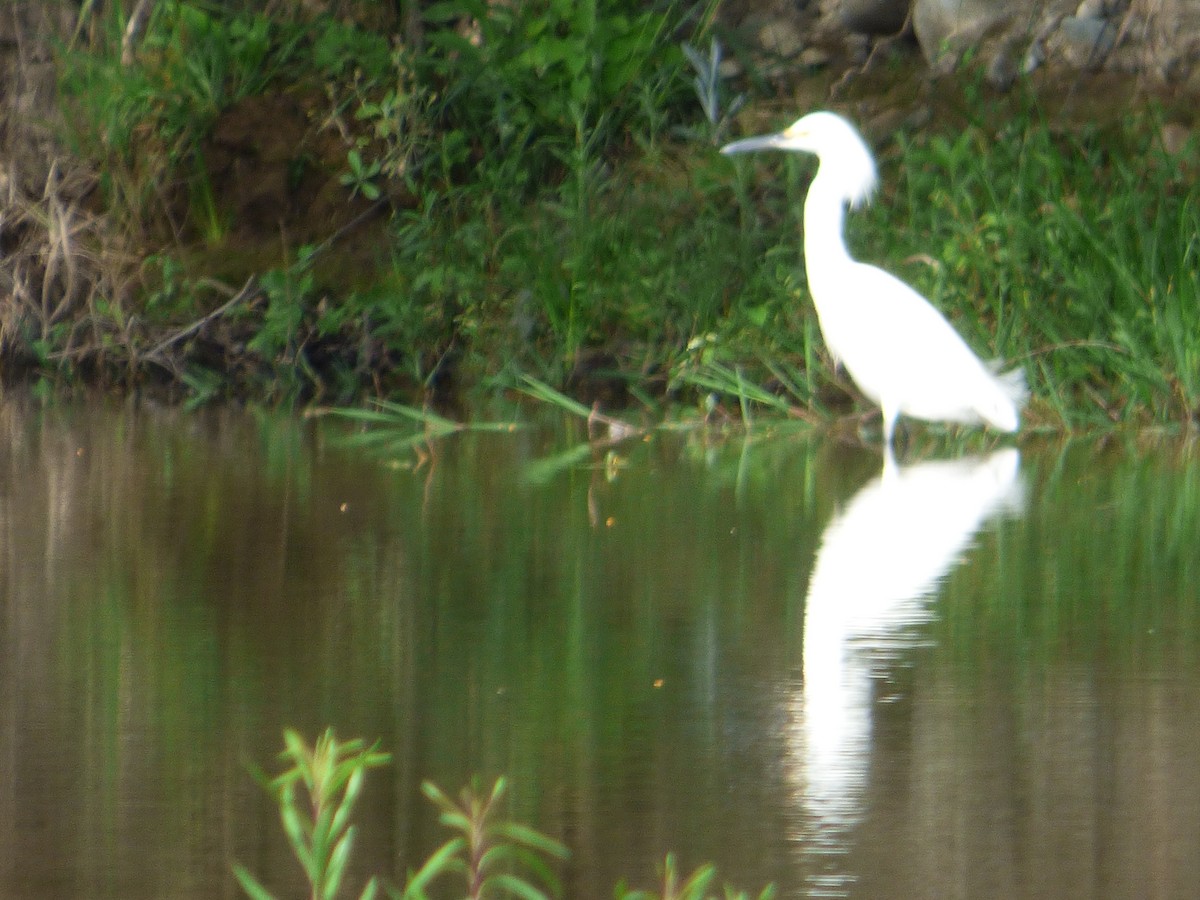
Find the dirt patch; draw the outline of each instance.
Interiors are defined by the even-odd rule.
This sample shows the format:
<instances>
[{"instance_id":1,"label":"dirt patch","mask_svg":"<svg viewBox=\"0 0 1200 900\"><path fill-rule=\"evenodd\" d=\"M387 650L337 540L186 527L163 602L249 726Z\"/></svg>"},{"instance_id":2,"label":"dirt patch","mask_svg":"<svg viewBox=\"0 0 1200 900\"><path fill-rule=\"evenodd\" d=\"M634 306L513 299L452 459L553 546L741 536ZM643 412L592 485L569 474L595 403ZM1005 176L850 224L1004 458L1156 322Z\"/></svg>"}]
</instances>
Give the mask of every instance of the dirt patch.
<instances>
[{"instance_id":1,"label":"dirt patch","mask_svg":"<svg viewBox=\"0 0 1200 900\"><path fill-rule=\"evenodd\" d=\"M387 202L373 202L353 192L341 179L347 168L348 141L326 120L327 106L320 95L286 92L248 97L222 112L200 150L217 215L224 228L224 237L209 248L196 248L199 256L223 255L226 263L216 267L222 275L235 281L267 266L285 265L295 260L297 248L336 239L341 257L350 256L361 278L364 264L370 269L385 242L388 212L407 198L389 197ZM182 198L191 205L192 237L196 239L194 199Z\"/></svg>"}]
</instances>

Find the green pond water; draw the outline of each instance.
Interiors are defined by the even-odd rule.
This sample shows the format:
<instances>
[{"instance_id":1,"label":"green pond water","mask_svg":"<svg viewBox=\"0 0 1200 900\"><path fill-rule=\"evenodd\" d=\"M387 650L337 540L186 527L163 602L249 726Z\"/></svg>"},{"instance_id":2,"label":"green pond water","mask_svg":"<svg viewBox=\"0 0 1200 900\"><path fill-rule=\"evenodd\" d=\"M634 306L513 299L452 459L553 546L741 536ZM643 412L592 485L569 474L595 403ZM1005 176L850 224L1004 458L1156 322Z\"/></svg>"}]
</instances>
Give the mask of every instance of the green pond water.
<instances>
[{"instance_id":1,"label":"green pond water","mask_svg":"<svg viewBox=\"0 0 1200 900\"><path fill-rule=\"evenodd\" d=\"M475 774L510 777L510 815L566 842L573 854L561 871L568 898L610 898L619 879L647 888L668 850L685 870L713 861L723 881L753 892L773 881L783 897L1194 897L1200 878L1200 448L1179 439L1036 442L971 457L947 450L881 475L879 452L762 428L747 436L665 431L589 450L583 426L564 420L497 434L461 434L389 459L339 445L345 425L226 410L200 413L98 404L48 407L10 400L0 410L0 896L15 898L200 898L240 896L228 868L238 860L283 897L308 896L272 805L247 768L277 769L283 727L378 740L393 762L370 775L360 809L353 896L369 872L398 880L447 837L419 788L425 778L455 792Z\"/></svg>"}]
</instances>

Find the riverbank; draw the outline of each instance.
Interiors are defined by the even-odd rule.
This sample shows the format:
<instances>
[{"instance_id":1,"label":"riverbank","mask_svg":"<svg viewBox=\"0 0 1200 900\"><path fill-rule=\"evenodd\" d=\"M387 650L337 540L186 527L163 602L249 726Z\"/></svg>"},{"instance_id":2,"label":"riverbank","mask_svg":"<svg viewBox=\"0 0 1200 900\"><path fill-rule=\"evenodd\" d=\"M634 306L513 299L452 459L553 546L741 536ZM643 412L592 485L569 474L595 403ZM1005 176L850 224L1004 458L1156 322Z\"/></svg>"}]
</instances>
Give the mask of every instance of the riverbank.
<instances>
[{"instance_id":1,"label":"riverbank","mask_svg":"<svg viewBox=\"0 0 1200 900\"><path fill-rule=\"evenodd\" d=\"M376 395L418 404L511 390L528 376L602 408L718 403L734 414L757 405L827 416L862 407L851 384L830 365L807 294L797 227L812 162L770 155L736 164L715 153L723 139L781 127L801 112L829 105L859 122L879 157L882 185L874 205L847 220L855 254L893 270L940 306L978 352L1024 366L1033 393L1025 422L1042 429L1191 425L1200 411L1200 302L1192 99L1099 74L1040 72L1000 94L970 64L952 78L930 79L916 50L899 42L866 68L831 61L766 84L750 69L735 83L721 78L712 16L683 25L653 10L576 22L579 11L509 10L470 20L442 5L427 15L419 52L397 40L396 24L221 12L196 4L163 2L129 62L121 59L126 22L105 20L57 61L67 154L40 186L23 185L4 233L12 299L0 324L0 354L7 376L36 379L53 388L87 381L200 401L231 396L307 404L348 404Z\"/></svg>"}]
</instances>

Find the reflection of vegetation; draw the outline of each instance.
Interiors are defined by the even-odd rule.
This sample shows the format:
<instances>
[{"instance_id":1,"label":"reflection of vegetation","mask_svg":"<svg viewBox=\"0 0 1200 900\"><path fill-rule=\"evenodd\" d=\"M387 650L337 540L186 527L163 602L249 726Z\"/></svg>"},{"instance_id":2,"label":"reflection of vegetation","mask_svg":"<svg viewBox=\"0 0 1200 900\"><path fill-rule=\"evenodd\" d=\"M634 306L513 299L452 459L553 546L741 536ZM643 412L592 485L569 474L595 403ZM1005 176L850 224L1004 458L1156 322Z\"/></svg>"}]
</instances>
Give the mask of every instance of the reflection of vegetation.
<instances>
[{"instance_id":1,"label":"reflection of vegetation","mask_svg":"<svg viewBox=\"0 0 1200 900\"><path fill-rule=\"evenodd\" d=\"M439 821L457 834L439 847L416 872L410 872L403 889L384 888L396 900L428 900L430 884L449 874L462 877L468 900L507 896L536 900L562 895L559 881L548 862L569 856L564 845L521 823L500 819L498 807L506 791L506 780L500 777L488 792L477 783L462 790L457 800L450 797L430 781L422 785L423 792L439 810ZM361 793L366 770L386 763L388 756L355 740L339 744L331 730L325 732L311 749L292 729L285 732L286 748L282 755L289 768L266 784L278 803L286 834L311 886L312 900L336 899L353 846L355 827L349 821L354 804ZM702 866L680 883L673 856L666 856L662 894L628 890L622 883L617 890L618 900L704 900L717 871L710 865ZM254 900L274 900L271 894L243 866L233 866L241 885ZM360 900L372 899L378 891L378 880L371 878L360 895ZM309 804L298 805L297 784L304 784ZM768 900L774 893L770 886L761 892L758 900ZM745 898L726 886L725 898Z\"/></svg>"},{"instance_id":2,"label":"reflection of vegetation","mask_svg":"<svg viewBox=\"0 0 1200 900\"><path fill-rule=\"evenodd\" d=\"M343 439L342 443L346 446L369 448L388 453L395 453L422 445L455 433L488 431L509 432L516 430L518 426L514 421L491 422L479 421L463 423L447 418L427 409L417 409L407 405L377 400L371 408L342 408L332 411L337 415L359 424L363 429Z\"/></svg>"},{"instance_id":3,"label":"reflection of vegetation","mask_svg":"<svg viewBox=\"0 0 1200 900\"><path fill-rule=\"evenodd\" d=\"M1200 525L1200 472L1194 448L1129 439L1112 446L1079 442L1035 459L1031 500L1019 527L1008 528L989 564L972 570L975 576L989 580L974 587L988 602L947 604L933 627L936 643L969 670L978 670L988 658L1018 648L1025 663L1036 668L1051 668L1104 658L1105 665L1126 670L1160 670L1175 653L1192 659L1200 640L1200 558L1195 551ZM995 647L993 652L980 654L980 643Z\"/></svg>"},{"instance_id":4,"label":"reflection of vegetation","mask_svg":"<svg viewBox=\"0 0 1200 900\"><path fill-rule=\"evenodd\" d=\"M815 444L765 428L729 439L699 428L621 446L627 463L611 481L600 471L572 466L535 485L524 476L531 463L586 439L584 423L572 417L508 435L463 433L448 442L441 460L416 475L329 450L331 424L213 410L195 417L153 407L77 408L13 404L4 409L6 583L18 593L5 634L27 649L19 675L44 698L45 708L12 707L21 724L40 716L28 739L40 755L90 779L72 819L90 836L107 835L123 809L146 807L149 838L135 842L91 840L80 871L141 884L149 871L142 854L189 860L209 884L218 855L193 850L266 817L234 756L273 753L269 731L288 722L380 737L397 760L395 794L419 809L398 811L413 829L388 836L413 870L446 838L422 808L419 776L457 787L474 771L508 773L510 816L570 842L580 871L610 886L623 874L641 888L667 846L687 861L714 860L743 886L773 879L790 893L786 824L752 801L783 791L766 765L762 793L726 794L729 765L752 771L779 748L769 711L790 688L802 650L803 598L821 531L839 505L879 471L878 453L834 443ZM1200 651L1200 469L1193 444L1130 439L1023 448L1030 501L1025 515L981 536L935 602L929 643L896 673L915 702L989 688L960 737L967 742L1037 696L1049 677L1076 672L1102 685L1192 686ZM1146 704L1148 726L1182 740L1180 707ZM1131 748L1130 770L1164 771L1162 743ZM375 853L371 798L361 799L357 859ZM271 847L249 839L233 848L243 864L271 856ZM922 809L950 813L954 800L933 791ZM935 758L950 771L957 758L949 741ZM1095 721L1117 726L1117 710L1102 704ZM209 798L230 797L217 823ZM911 696L897 692L896 716Z\"/></svg>"}]
</instances>

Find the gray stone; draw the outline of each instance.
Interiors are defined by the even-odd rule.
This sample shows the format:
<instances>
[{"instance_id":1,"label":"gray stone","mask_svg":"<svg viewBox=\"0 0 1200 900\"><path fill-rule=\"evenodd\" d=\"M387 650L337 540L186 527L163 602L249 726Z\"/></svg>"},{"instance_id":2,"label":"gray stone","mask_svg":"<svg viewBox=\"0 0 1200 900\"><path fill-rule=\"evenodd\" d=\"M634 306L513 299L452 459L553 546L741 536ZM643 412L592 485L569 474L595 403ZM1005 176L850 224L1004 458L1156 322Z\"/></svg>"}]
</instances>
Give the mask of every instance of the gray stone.
<instances>
[{"instance_id":1,"label":"gray stone","mask_svg":"<svg viewBox=\"0 0 1200 900\"><path fill-rule=\"evenodd\" d=\"M915 0L912 14L913 27L925 58L932 63L947 54L956 55L971 46L993 25L1011 16L1020 4L1000 2L996 0Z\"/></svg>"},{"instance_id":2,"label":"gray stone","mask_svg":"<svg viewBox=\"0 0 1200 900\"><path fill-rule=\"evenodd\" d=\"M908 0L842 0L837 11L838 18L846 29L861 33L890 35L899 31L904 25L908 12L909 5Z\"/></svg>"},{"instance_id":3,"label":"gray stone","mask_svg":"<svg viewBox=\"0 0 1200 900\"><path fill-rule=\"evenodd\" d=\"M1171 156L1182 156L1188 149L1193 137L1192 130L1185 125L1177 123L1166 123L1162 128L1160 135L1162 145L1165 152Z\"/></svg>"},{"instance_id":4,"label":"gray stone","mask_svg":"<svg viewBox=\"0 0 1200 900\"><path fill-rule=\"evenodd\" d=\"M799 29L790 20L777 19L763 25L758 34L759 46L765 51L779 57L789 58L798 54L804 48L804 38Z\"/></svg>"},{"instance_id":5,"label":"gray stone","mask_svg":"<svg viewBox=\"0 0 1200 900\"><path fill-rule=\"evenodd\" d=\"M1019 74L1017 65L1013 56L1007 47L1003 47L995 53L988 65L985 78L988 84L995 89L1002 92L1010 89L1015 82Z\"/></svg>"},{"instance_id":6,"label":"gray stone","mask_svg":"<svg viewBox=\"0 0 1200 900\"><path fill-rule=\"evenodd\" d=\"M1075 11L1075 18L1108 18L1116 12L1119 4L1113 0L1082 0Z\"/></svg>"},{"instance_id":7,"label":"gray stone","mask_svg":"<svg viewBox=\"0 0 1200 900\"><path fill-rule=\"evenodd\" d=\"M1116 30L1110 22L1099 18L1089 18L1067 17L1061 21L1058 32L1052 40L1054 48L1068 65L1078 68L1095 68L1101 64L1115 46Z\"/></svg>"}]
</instances>

